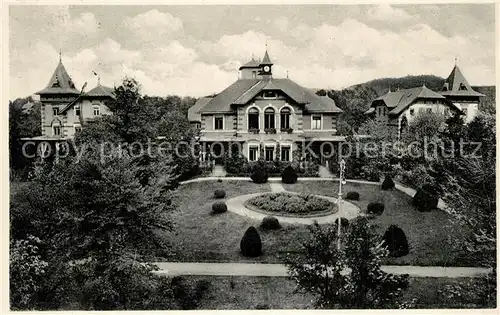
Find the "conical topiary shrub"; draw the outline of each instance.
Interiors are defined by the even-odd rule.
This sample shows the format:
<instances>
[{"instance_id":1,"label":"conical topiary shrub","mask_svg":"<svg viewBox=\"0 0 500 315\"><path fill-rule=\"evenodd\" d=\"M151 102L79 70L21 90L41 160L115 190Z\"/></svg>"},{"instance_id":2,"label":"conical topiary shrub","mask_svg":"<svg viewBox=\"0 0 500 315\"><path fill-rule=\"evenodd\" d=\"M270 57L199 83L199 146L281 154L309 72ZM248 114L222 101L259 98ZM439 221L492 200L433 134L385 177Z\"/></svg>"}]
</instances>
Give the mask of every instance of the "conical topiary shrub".
<instances>
[{"instance_id":1,"label":"conical topiary shrub","mask_svg":"<svg viewBox=\"0 0 500 315\"><path fill-rule=\"evenodd\" d=\"M386 176L381 186L382 190L389 190L394 188L395 186L395 184L391 177L387 176Z\"/></svg>"},{"instance_id":2,"label":"conical topiary shrub","mask_svg":"<svg viewBox=\"0 0 500 315\"><path fill-rule=\"evenodd\" d=\"M394 257L401 257L407 255L409 252L409 248L408 241L404 232L402 229L395 225L391 225L385 233L383 237L383 240L389 252L389 256Z\"/></svg>"},{"instance_id":3,"label":"conical topiary shrub","mask_svg":"<svg viewBox=\"0 0 500 315\"><path fill-rule=\"evenodd\" d=\"M426 211L430 211L433 209L437 208L439 198L435 188L431 184L426 184L419 188L413 198L413 204L418 210L423 212Z\"/></svg>"},{"instance_id":4,"label":"conical topiary shrub","mask_svg":"<svg viewBox=\"0 0 500 315\"><path fill-rule=\"evenodd\" d=\"M297 172L292 166L288 166L283 170L282 175L282 182L288 184L292 184L296 183L298 178Z\"/></svg>"},{"instance_id":5,"label":"conical topiary shrub","mask_svg":"<svg viewBox=\"0 0 500 315\"><path fill-rule=\"evenodd\" d=\"M255 257L259 256L262 252L262 244L260 236L258 232L255 227L251 226L246 231L241 240L240 245L240 249L243 256L248 257Z\"/></svg>"},{"instance_id":6,"label":"conical topiary shrub","mask_svg":"<svg viewBox=\"0 0 500 315\"><path fill-rule=\"evenodd\" d=\"M258 163L258 164L254 166L252 172L251 176L251 180L255 183L266 183L268 180L268 174L266 169L265 164Z\"/></svg>"}]
</instances>

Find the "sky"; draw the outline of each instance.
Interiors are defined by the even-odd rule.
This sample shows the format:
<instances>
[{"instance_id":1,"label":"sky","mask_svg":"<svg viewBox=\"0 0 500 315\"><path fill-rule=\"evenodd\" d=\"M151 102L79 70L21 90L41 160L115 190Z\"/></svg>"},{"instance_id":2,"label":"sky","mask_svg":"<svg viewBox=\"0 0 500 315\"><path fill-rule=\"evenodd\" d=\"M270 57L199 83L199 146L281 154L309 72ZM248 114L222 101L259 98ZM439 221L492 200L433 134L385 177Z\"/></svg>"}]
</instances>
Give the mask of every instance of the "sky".
<instances>
[{"instance_id":1,"label":"sky","mask_svg":"<svg viewBox=\"0 0 500 315\"><path fill-rule=\"evenodd\" d=\"M172 94L197 97L219 92L238 79L238 67L253 58L263 58L266 47L274 64L272 76L290 78L305 87L339 89L381 77L398 77L407 75L432 74L443 77L449 76L456 60L471 85L495 85L495 29L494 4L392 5L371 5L177 6L9 6L10 98L25 97L43 89L47 84L58 62L61 50L63 63L79 89L88 81L87 90L95 86L98 80L93 71L99 74L101 84L112 87L119 84L125 76L133 77L141 84L143 94L164 96Z\"/></svg>"}]
</instances>

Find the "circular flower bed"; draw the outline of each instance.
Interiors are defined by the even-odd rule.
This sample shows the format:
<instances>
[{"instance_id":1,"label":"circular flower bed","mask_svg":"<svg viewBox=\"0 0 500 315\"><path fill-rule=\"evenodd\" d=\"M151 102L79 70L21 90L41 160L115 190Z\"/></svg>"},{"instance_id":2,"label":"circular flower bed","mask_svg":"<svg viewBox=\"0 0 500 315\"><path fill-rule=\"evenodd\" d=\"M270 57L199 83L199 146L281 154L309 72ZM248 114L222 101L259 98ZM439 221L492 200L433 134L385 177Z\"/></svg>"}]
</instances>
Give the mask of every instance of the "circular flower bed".
<instances>
[{"instance_id":1,"label":"circular flower bed","mask_svg":"<svg viewBox=\"0 0 500 315\"><path fill-rule=\"evenodd\" d=\"M245 206L250 209L261 212L286 216L310 216L327 215L335 213L338 209L335 203L326 199L312 195L284 193L270 193L254 197L245 202Z\"/></svg>"}]
</instances>

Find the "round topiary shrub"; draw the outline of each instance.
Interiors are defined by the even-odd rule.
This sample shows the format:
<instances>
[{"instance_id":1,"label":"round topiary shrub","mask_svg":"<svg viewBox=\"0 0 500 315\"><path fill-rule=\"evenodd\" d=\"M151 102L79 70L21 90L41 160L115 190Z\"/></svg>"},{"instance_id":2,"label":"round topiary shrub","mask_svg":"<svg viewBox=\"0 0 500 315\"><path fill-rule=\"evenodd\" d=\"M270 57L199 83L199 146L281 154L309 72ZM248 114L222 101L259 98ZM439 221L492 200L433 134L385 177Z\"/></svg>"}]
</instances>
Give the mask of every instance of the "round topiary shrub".
<instances>
[{"instance_id":1,"label":"round topiary shrub","mask_svg":"<svg viewBox=\"0 0 500 315\"><path fill-rule=\"evenodd\" d=\"M224 190L218 189L214 191L214 197L217 199L221 199L225 197L226 196L226 192Z\"/></svg>"},{"instance_id":2,"label":"round topiary shrub","mask_svg":"<svg viewBox=\"0 0 500 315\"><path fill-rule=\"evenodd\" d=\"M262 165L258 164L253 168L251 176L251 180L255 183L266 183L268 180L268 174L264 164Z\"/></svg>"},{"instance_id":3,"label":"round topiary shrub","mask_svg":"<svg viewBox=\"0 0 500 315\"><path fill-rule=\"evenodd\" d=\"M385 206L384 208L384 204L376 202L377 203L372 203L368 204L367 209L367 213L373 215L380 215L384 212Z\"/></svg>"},{"instance_id":4,"label":"round topiary shrub","mask_svg":"<svg viewBox=\"0 0 500 315\"><path fill-rule=\"evenodd\" d=\"M251 226L246 231L241 240L240 245L240 249L243 256L248 257L255 257L259 256L262 252L262 244L260 236L258 232L255 227Z\"/></svg>"},{"instance_id":5,"label":"round topiary shrub","mask_svg":"<svg viewBox=\"0 0 500 315\"><path fill-rule=\"evenodd\" d=\"M389 190L395 187L395 184L391 177L387 176L386 176L381 186L382 190Z\"/></svg>"},{"instance_id":6,"label":"round topiary shrub","mask_svg":"<svg viewBox=\"0 0 500 315\"><path fill-rule=\"evenodd\" d=\"M283 170L282 175L282 182L288 184L292 184L296 183L298 178L297 172L292 166L288 166Z\"/></svg>"},{"instance_id":7,"label":"round topiary shrub","mask_svg":"<svg viewBox=\"0 0 500 315\"><path fill-rule=\"evenodd\" d=\"M216 181L221 182L222 182L222 178L221 180L220 178Z\"/></svg>"},{"instance_id":8,"label":"round topiary shrub","mask_svg":"<svg viewBox=\"0 0 500 315\"><path fill-rule=\"evenodd\" d=\"M423 212L426 211L430 211L433 209L437 208L439 198L436 189L432 185L426 184L419 188L413 198L413 204L418 210Z\"/></svg>"},{"instance_id":9,"label":"round topiary shrub","mask_svg":"<svg viewBox=\"0 0 500 315\"><path fill-rule=\"evenodd\" d=\"M218 213L223 213L227 211L227 206L224 202L220 201L212 204L212 209L213 213L220 214Z\"/></svg>"},{"instance_id":10,"label":"round topiary shrub","mask_svg":"<svg viewBox=\"0 0 500 315\"><path fill-rule=\"evenodd\" d=\"M264 217L261 224L261 228L269 230L275 230L280 228L281 227L279 222L278 219L272 216L267 216L265 217Z\"/></svg>"},{"instance_id":11,"label":"round topiary shrub","mask_svg":"<svg viewBox=\"0 0 500 315\"><path fill-rule=\"evenodd\" d=\"M402 229L395 225L390 225L383 237L383 240L389 252L389 256L394 257L401 257L407 255L409 252L409 248L408 241L404 232Z\"/></svg>"},{"instance_id":12,"label":"round topiary shrub","mask_svg":"<svg viewBox=\"0 0 500 315\"><path fill-rule=\"evenodd\" d=\"M346 194L346 199L349 200L359 200L360 195L358 194L360 193L356 192L351 191Z\"/></svg>"},{"instance_id":13,"label":"round topiary shrub","mask_svg":"<svg viewBox=\"0 0 500 315\"><path fill-rule=\"evenodd\" d=\"M345 228L344 229L348 227L349 225L349 220L344 217L341 217L340 220L341 224L341 228ZM336 227L339 221L339 218L337 218L334 222L334 224Z\"/></svg>"}]
</instances>

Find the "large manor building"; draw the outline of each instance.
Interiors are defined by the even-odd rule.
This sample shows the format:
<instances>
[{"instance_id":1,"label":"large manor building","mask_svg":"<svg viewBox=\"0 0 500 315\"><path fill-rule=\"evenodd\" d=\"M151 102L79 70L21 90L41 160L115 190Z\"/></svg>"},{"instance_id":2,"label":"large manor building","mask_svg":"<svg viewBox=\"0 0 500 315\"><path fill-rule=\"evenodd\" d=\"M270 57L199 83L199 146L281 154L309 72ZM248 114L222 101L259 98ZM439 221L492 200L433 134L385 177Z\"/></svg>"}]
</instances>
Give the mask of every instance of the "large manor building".
<instances>
[{"instance_id":1,"label":"large manor building","mask_svg":"<svg viewBox=\"0 0 500 315\"><path fill-rule=\"evenodd\" d=\"M278 156L281 161L292 161L292 151L297 150L299 145L306 145L317 151L324 142L323 152L332 149L346 138L337 134L337 121L342 110L337 107L332 99L326 96L318 96L313 91L303 87L288 78L274 78L273 73L273 64L266 50L262 62L253 59L239 68L240 73L239 79L215 96L202 98L189 110L188 117L191 123L199 129L201 147L212 148L211 154L219 156L222 150L228 150L230 144L237 143L242 150L241 154L251 161L256 161L260 156L267 161L274 161Z\"/></svg>"}]
</instances>

